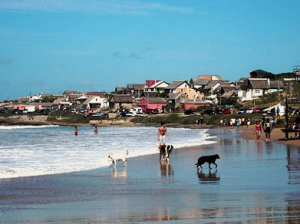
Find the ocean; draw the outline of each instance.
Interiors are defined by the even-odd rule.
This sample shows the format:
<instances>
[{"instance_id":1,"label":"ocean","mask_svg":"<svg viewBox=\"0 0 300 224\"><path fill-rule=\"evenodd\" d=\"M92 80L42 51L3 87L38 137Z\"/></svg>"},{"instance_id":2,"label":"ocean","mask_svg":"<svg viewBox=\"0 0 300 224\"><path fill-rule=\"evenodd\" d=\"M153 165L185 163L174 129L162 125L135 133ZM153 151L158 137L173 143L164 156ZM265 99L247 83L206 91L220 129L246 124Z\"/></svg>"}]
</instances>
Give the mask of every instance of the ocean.
<instances>
[{"instance_id":1,"label":"ocean","mask_svg":"<svg viewBox=\"0 0 300 224\"><path fill-rule=\"evenodd\" d=\"M111 161L108 158L108 152L121 153L129 152L128 158L153 154L158 154L157 143L157 127L145 127L141 126L135 127L98 127L99 135L93 135L93 127L89 126L79 127L79 132L78 136L74 136L74 127L62 126L47 125L43 126L0 126L0 179L55 174L90 170L111 165ZM167 140L167 144L172 144L175 149L191 146L216 143L214 137L208 134L207 129L167 128L171 138Z\"/></svg>"}]
</instances>

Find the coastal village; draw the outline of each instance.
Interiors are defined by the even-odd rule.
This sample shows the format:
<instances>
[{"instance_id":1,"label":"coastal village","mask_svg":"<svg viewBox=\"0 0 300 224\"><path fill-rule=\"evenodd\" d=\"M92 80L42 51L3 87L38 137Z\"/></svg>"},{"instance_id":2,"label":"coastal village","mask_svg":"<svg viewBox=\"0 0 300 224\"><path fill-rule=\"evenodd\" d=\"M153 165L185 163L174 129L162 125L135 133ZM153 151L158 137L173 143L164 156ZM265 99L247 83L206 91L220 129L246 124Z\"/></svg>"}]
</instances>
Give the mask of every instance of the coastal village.
<instances>
[{"instance_id":1,"label":"coastal village","mask_svg":"<svg viewBox=\"0 0 300 224\"><path fill-rule=\"evenodd\" d=\"M299 67L296 67L292 73L286 73L285 79L280 79L271 73L263 70L255 70L250 72L248 78L242 78L236 82L224 80L218 75L199 75L188 80L175 80L171 83L161 80L145 80L145 83L128 84L124 87L115 87L115 91L111 93L100 92L94 91L82 93L77 91L66 91L62 94L41 93L33 96L20 96L17 100L11 101L5 101L0 104L0 108L2 113L9 111L15 113L24 113L49 111L54 109L67 110L70 112L78 112L91 115L97 112L120 112L124 111L129 112L131 108L140 108L142 113L147 114L167 112L183 112L188 110L202 112L200 111L209 108L219 108L219 114L227 107L231 110L231 113L236 113L245 103L250 102L248 107L254 109L259 98L268 95L275 95L276 97L273 104L278 104L284 97L288 96L290 101L297 101L297 99L288 95L293 82L297 82L299 75Z\"/></svg>"}]
</instances>

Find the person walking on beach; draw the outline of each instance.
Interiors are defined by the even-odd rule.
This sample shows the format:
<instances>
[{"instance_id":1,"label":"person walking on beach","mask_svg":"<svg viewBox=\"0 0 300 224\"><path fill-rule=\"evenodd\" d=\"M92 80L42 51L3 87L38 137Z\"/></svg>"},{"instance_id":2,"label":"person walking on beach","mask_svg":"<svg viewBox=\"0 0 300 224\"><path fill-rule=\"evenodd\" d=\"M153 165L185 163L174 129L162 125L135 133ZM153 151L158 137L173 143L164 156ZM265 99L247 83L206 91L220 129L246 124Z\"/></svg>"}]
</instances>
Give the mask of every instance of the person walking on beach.
<instances>
[{"instance_id":1,"label":"person walking on beach","mask_svg":"<svg viewBox=\"0 0 300 224\"><path fill-rule=\"evenodd\" d=\"M275 123L276 119L274 114L273 113L271 120L271 126L273 130L275 126Z\"/></svg>"},{"instance_id":2,"label":"person walking on beach","mask_svg":"<svg viewBox=\"0 0 300 224\"><path fill-rule=\"evenodd\" d=\"M255 133L253 134L256 134L256 140L258 141L260 138L261 133L262 129L261 125L259 121L256 121L255 129Z\"/></svg>"},{"instance_id":3,"label":"person walking on beach","mask_svg":"<svg viewBox=\"0 0 300 224\"><path fill-rule=\"evenodd\" d=\"M75 130L74 133L76 137L78 134L78 129L76 125L75 127Z\"/></svg>"},{"instance_id":4,"label":"person walking on beach","mask_svg":"<svg viewBox=\"0 0 300 224\"><path fill-rule=\"evenodd\" d=\"M200 121L201 127L203 125L203 121L204 119L201 115Z\"/></svg>"},{"instance_id":5,"label":"person walking on beach","mask_svg":"<svg viewBox=\"0 0 300 224\"><path fill-rule=\"evenodd\" d=\"M168 133L164 122L161 122L161 125L158 130L158 134L157 136L159 143L159 147L158 145L159 149L160 149L162 145L165 145L165 141L166 143L165 139L166 135L167 135L169 139L169 135Z\"/></svg>"},{"instance_id":6,"label":"person walking on beach","mask_svg":"<svg viewBox=\"0 0 300 224\"><path fill-rule=\"evenodd\" d=\"M265 132L266 140L266 141L270 141L271 127L270 121L268 117L266 120L264 132Z\"/></svg>"},{"instance_id":7,"label":"person walking on beach","mask_svg":"<svg viewBox=\"0 0 300 224\"><path fill-rule=\"evenodd\" d=\"M247 129L251 123L251 120L248 116L247 121Z\"/></svg>"}]
</instances>

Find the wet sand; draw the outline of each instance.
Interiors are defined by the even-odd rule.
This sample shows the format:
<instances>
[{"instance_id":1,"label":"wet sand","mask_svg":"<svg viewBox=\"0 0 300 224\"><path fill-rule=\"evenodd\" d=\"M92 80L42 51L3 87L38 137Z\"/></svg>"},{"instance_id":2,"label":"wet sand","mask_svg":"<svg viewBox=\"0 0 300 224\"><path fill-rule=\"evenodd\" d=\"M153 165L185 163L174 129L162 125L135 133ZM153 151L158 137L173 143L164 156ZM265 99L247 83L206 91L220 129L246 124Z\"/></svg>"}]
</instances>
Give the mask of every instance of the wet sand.
<instances>
[{"instance_id":1,"label":"wet sand","mask_svg":"<svg viewBox=\"0 0 300 224\"><path fill-rule=\"evenodd\" d=\"M116 168L106 167L90 171L56 175L0 180L0 223L162 223L166 221L172 223L300 223L300 148L294 146L279 144L272 142L249 140L241 138L242 131L234 129L212 129L211 134L217 136L214 144L180 149L175 149L171 156L171 163L159 163L157 154L128 159L128 165L125 169L120 162ZM195 164L199 156L215 154L220 154L221 159L217 160L218 170L213 165L211 170L204 163L202 171L197 171Z\"/></svg>"}]
</instances>

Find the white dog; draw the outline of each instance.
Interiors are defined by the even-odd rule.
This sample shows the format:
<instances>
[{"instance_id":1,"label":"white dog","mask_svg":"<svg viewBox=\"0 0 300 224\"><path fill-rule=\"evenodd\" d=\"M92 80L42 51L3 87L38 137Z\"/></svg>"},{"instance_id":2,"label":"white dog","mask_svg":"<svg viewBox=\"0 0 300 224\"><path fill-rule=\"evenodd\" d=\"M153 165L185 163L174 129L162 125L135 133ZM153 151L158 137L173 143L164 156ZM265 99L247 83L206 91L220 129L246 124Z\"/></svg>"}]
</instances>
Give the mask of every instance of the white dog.
<instances>
[{"instance_id":1,"label":"white dog","mask_svg":"<svg viewBox=\"0 0 300 224\"><path fill-rule=\"evenodd\" d=\"M108 159L109 157L112 161L112 162L111 166L114 163L115 168L116 166L117 161L123 161L124 163L124 167L127 166L127 159L128 151L127 149L126 153L122 154L110 153L108 155Z\"/></svg>"}]
</instances>

